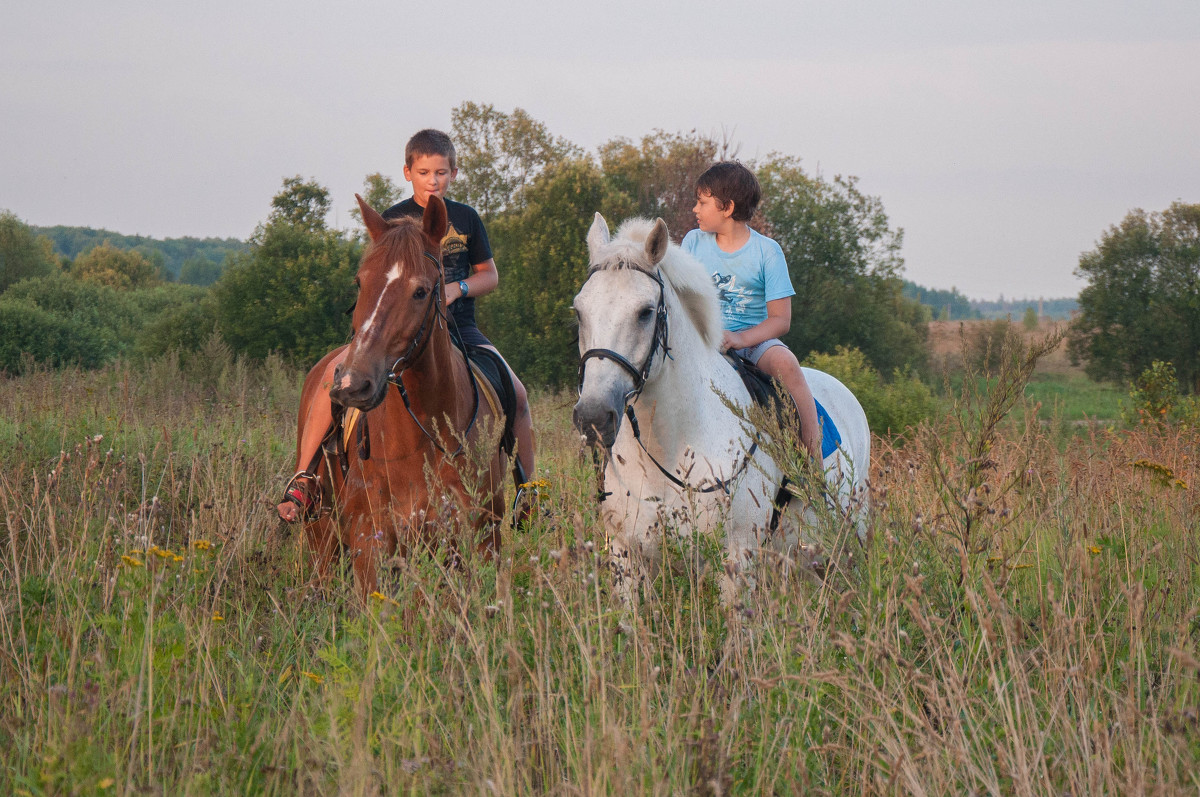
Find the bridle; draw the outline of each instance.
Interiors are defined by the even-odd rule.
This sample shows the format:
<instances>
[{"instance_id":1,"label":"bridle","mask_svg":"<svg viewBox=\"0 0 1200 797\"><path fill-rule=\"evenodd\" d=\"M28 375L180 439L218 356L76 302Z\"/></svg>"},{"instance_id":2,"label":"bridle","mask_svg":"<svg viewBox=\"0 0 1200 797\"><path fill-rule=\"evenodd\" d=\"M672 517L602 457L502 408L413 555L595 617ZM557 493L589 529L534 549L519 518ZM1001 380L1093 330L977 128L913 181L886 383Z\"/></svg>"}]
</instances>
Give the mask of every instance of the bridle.
<instances>
[{"instance_id":1,"label":"bridle","mask_svg":"<svg viewBox=\"0 0 1200 797\"><path fill-rule=\"evenodd\" d=\"M631 270L640 272L655 281L659 288L655 325L650 349L640 369L633 365L629 359L610 349L604 348L591 348L581 355L578 373L578 391L582 392L586 364L589 359L609 359L616 363L633 377L633 388L624 395L624 413L629 421L634 438L645 454L664 476L682 490L694 489L702 494L720 490L728 495L730 491L730 485L746 470L758 447L757 436L734 474L727 479L719 480L703 488L693 488L668 470L651 454L642 441L633 403L645 386L656 354L661 346L664 360L671 357L668 336L668 315L665 300L665 287L659 272L650 272L621 263ZM603 484L603 471L597 453L593 451L599 480L598 495L602 502L607 496Z\"/></svg>"},{"instance_id":2,"label":"bridle","mask_svg":"<svg viewBox=\"0 0 1200 797\"><path fill-rule=\"evenodd\" d=\"M388 381L393 381L416 360L420 357L428 343L432 327L431 322L435 317L446 321L442 299L443 281L439 276L426 309L422 323L405 352L395 360L388 372ZM442 266L440 259L424 249L421 254L437 266L439 275L441 274Z\"/></svg>"},{"instance_id":3,"label":"bridle","mask_svg":"<svg viewBox=\"0 0 1200 797\"><path fill-rule=\"evenodd\" d=\"M668 318L665 301L665 287L661 276L656 272L648 272L635 267L629 267L630 270L642 273L657 283L659 290L655 322L650 349L641 367L637 368L625 357L611 349L603 348L591 348L581 356L578 371L578 391L582 391L586 365L589 359L610 359L633 376L634 383L633 387L623 398L628 409L630 402L640 394L649 376L655 355L661 346L664 359L670 357Z\"/></svg>"},{"instance_id":4,"label":"bridle","mask_svg":"<svg viewBox=\"0 0 1200 797\"><path fill-rule=\"evenodd\" d=\"M413 411L402 377L403 372L418 360L428 346L433 327L432 319L440 319L449 326L451 322L447 317L442 299L444 284L441 259L423 249L422 254L437 266L439 277L432 292L422 323L406 351L393 364L387 374L388 382L396 386L408 413L418 428L440 453L450 458L455 458L463 454L467 435L477 419L480 403L479 388L471 369L467 350L459 335L451 336L461 351L468 370L468 376L473 392L473 408L471 418L461 435L458 448L452 453L448 452L431 432L422 424Z\"/></svg>"}]
</instances>

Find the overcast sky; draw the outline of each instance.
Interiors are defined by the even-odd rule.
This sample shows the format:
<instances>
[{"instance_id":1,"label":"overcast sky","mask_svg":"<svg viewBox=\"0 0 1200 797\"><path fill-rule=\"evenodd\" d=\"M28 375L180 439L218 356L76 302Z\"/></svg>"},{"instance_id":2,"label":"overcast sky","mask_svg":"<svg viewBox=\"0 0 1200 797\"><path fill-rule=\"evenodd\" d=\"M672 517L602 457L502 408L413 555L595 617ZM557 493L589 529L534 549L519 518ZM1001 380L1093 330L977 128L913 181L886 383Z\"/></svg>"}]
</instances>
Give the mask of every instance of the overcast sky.
<instances>
[{"instance_id":1,"label":"overcast sky","mask_svg":"<svg viewBox=\"0 0 1200 797\"><path fill-rule=\"evenodd\" d=\"M161 237L247 237L264 217L285 176L312 177L331 189L340 226L365 175L379 171L402 182L402 147L409 133L426 126L449 128L450 109L466 100L526 110L552 131L588 149L617 136L637 138L655 128L732 135L745 159L786 152L822 176L857 175L863 190L881 198L893 225L905 229L906 277L931 288L956 288L974 298L1075 295L1082 284L1072 275L1079 256L1133 207L1161 211L1176 199L1200 203L1200 4L1197 0L973 3L966 0L894 2L623 2L580 4L533 2L268 2L212 0L191 4L113 0L105 3L41 1L6 5L0 26L0 207L35 225L79 225Z\"/></svg>"}]
</instances>

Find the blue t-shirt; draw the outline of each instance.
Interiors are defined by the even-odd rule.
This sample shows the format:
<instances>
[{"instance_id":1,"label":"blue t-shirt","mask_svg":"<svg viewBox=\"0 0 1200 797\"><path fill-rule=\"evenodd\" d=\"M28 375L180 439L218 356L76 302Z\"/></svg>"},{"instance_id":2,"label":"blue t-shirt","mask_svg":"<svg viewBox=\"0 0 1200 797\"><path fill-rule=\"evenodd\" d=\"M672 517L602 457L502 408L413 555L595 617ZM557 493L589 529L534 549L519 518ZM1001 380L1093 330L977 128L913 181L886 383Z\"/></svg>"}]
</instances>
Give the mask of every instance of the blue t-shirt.
<instances>
[{"instance_id":1,"label":"blue t-shirt","mask_svg":"<svg viewBox=\"0 0 1200 797\"><path fill-rule=\"evenodd\" d=\"M795 295L781 247L773 240L751 229L748 242L734 252L723 252L717 244L715 234L693 229L683 239L681 248L699 260L708 270L718 290L725 328L735 332L753 327L767 319L767 302Z\"/></svg>"}]
</instances>

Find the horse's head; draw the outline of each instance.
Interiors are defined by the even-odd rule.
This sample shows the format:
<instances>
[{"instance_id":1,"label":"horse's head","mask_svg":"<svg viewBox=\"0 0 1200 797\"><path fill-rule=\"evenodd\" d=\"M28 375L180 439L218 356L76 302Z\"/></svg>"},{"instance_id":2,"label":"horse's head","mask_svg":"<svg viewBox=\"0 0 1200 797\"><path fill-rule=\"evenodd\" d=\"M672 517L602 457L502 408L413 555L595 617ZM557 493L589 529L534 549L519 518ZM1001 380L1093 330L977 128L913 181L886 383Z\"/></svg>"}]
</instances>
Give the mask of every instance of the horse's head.
<instances>
[{"instance_id":1,"label":"horse's head","mask_svg":"<svg viewBox=\"0 0 1200 797\"><path fill-rule=\"evenodd\" d=\"M669 239L665 223L658 218L647 231L638 226L635 234L611 240L605 219L598 212L588 235L590 275L572 303L579 322L580 371L579 378L580 397L573 411L573 423L591 444L599 443L608 449L614 444L627 403L643 389L656 356L663 357L667 350L666 290L658 267L668 253Z\"/></svg>"},{"instance_id":2,"label":"horse's head","mask_svg":"<svg viewBox=\"0 0 1200 797\"><path fill-rule=\"evenodd\" d=\"M353 317L354 336L344 361L335 372L331 400L345 406L368 410L378 405L384 398L390 373L407 368L424 354L436 327L445 327L442 293L442 270L438 254L448 225L445 206L438 196L430 196L420 223L406 218L389 222L356 195L371 242L364 253L356 278L359 291Z\"/></svg>"}]
</instances>

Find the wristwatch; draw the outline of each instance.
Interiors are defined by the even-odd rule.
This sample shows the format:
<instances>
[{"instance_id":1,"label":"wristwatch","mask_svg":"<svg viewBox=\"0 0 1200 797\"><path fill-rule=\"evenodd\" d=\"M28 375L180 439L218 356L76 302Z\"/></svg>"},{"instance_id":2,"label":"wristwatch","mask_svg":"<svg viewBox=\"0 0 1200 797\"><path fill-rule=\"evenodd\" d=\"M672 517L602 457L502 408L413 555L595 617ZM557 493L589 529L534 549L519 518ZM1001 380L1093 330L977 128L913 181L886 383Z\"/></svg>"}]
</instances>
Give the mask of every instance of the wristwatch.
<instances>
[{"instance_id":1,"label":"wristwatch","mask_svg":"<svg viewBox=\"0 0 1200 797\"><path fill-rule=\"evenodd\" d=\"M458 286L460 289L460 298L466 298L469 294L469 287L466 281L464 280L458 282Z\"/></svg>"}]
</instances>

